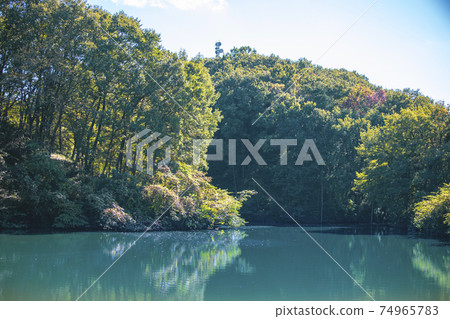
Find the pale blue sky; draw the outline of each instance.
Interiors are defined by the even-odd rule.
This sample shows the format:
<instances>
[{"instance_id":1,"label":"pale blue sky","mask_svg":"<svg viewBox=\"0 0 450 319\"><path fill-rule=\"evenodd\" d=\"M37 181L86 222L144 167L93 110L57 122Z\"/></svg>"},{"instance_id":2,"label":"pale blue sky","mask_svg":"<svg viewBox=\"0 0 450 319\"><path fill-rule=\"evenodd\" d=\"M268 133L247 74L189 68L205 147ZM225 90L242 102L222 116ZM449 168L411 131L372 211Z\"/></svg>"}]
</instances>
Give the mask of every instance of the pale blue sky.
<instances>
[{"instance_id":1,"label":"pale blue sky","mask_svg":"<svg viewBox=\"0 0 450 319\"><path fill-rule=\"evenodd\" d=\"M206 57L214 56L214 44L218 39L223 43L222 47L227 53L232 47L250 46L263 54L274 54L295 60L304 57L326 67L354 70L367 76L372 83L388 88L401 89L407 87L417 89L436 100L443 100L450 104L450 0L379 0L361 18L333 47L329 49L342 33L352 25L364 11L373 4L375 0L299 0L295 1L239 0L87 0L91 4L96 4L113 13L122 10L129 15L139 18L143 27L153 29L162 36L162 45L167 49L177 52L184 48L191 58L199 53ZM328 48L327 53L319 59Z\"/></svg>"}]
</instances>

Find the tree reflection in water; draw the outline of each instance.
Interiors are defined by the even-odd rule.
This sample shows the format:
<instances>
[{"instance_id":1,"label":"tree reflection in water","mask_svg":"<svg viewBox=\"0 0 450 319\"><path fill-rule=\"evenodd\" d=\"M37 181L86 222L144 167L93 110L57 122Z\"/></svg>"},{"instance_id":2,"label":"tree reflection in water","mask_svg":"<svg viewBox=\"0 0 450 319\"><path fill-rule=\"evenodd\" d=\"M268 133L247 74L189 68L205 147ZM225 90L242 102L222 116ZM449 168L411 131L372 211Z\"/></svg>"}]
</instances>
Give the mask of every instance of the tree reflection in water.
<instances>
[{"instance_id":1,"label":"tree reflection in water","mask_svg":"<svg viewBox=\"0 0 450 319\"><path fill-rule=\"evenodd\" d=\"M34 235L0 235L0 300L74 300L102 274L119 256L123 256L80 300L368 300L368 296L327 256L297 227L246 227L244 231L236 230L189 232L154 232L146 234L124 255L125 250L139 237L138 233L77 233ZM317 240L376 300L450 300L450 246L441 244L437 241L383 232L363 232L349 228L331 227L327 228L309 227L309 231Z\"/></svg>"},{"instance_id":2,"label":"tree reflection in water","mask_svg":"<svg viewBox=\"0 0 450 319\"><path fill-rule=\"evenodd\" d=\"M157 296L167 300L203 300L205 286L208 278L218 270L223 269L237 258L241 254L241 250L238 245L239 241L245 237L245 233L240 231L228 231L217 233L188 233L183 241L179 241L169 246L167 250L168 254L162 255L161 261L156 265L151 265L146 269L145 276L150 280ZM156 237L152 238L156 242L160 242L160 246L164 246L163 239Z\"/></svg>"},{"instance_id":3,"label":"tree reflection in water","mask_svg":"<svg viewBox=\"0 0 450 319\"><path fill-rule=\"evenodd\" d=\"M449 294L450 292L450 253L436 257L435 255L431 255L426 253L426 249L422 243L418 242L413 248L412 261L413 267L421 271L424 276L438 283L441 287L446 289Z\"/></svg>"},{"instance_id":4,"label":"tree reflection in water","mask_svg":"<svg viewBox=\"0 0 450 319\"><path fill-rule=\"evenodd\" d=\"M202 300L206 282L211 275L233 263L241 253L239 242L246 236L245 232L237 230L190 232L159 232L146 234L83 296L82 300ZM110 265L130 247L140 234L134 233L76 233L68 234L24 235L20 236L0 235L0 300L74 300Z\"/></svg>"}]
</instances>

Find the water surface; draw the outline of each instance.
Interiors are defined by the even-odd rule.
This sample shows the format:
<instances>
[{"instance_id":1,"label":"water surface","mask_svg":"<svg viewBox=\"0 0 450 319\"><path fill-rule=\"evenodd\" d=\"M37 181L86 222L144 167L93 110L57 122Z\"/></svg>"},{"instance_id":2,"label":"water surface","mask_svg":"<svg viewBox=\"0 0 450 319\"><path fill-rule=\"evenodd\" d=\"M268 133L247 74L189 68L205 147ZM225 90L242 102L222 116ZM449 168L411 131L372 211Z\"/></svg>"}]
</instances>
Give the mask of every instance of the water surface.
<instances>
[{"instance_id":1,"label":"water surface","mask_svg":"<svg viewBox=\"0 0 450 319\"><path fill-rule=\"evenodd\" d=\"M305 234L297 227L246 227L239 230L188 232L161 232L147 233L83 296L82 300L369 300L368 296ZM14 235L0 234L0 300L75 300L117 258L135 241L140 234L132 233L68 233L70 234ZM307 228L322 246L377 300L450 300L450 247L435 240L412 238L406 235L362 234L351 229L331 228Z\"/></svg>"}]
</instances>

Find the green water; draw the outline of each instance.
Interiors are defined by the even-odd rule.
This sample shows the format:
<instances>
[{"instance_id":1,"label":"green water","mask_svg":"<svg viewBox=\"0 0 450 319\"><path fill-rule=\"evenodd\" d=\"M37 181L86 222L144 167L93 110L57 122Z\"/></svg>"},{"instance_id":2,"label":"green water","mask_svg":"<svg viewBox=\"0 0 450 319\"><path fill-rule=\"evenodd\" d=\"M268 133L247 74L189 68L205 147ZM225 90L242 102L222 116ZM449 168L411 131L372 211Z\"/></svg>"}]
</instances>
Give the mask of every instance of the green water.
<instances>
[{"instance_id":1,"label":"green water","mask_svg":"<svg viewBox=\"0 0 450 319\"><path fill-rule=\"evenodd\" d=\"M192 232L159 232L145 234L80 300L369 300L368 296L326 255L299 228L257 227L247 227L240 230ZM18 235L0 234L0 300L75 300L117 258L135 241L140 234L132 233L70 233L68 234ZM312 235L376 300L450 300L450 247L435 240L411 238L405 235L359 233L351 229L331 228L308 228Z\"/></svg>"}]
</instances>

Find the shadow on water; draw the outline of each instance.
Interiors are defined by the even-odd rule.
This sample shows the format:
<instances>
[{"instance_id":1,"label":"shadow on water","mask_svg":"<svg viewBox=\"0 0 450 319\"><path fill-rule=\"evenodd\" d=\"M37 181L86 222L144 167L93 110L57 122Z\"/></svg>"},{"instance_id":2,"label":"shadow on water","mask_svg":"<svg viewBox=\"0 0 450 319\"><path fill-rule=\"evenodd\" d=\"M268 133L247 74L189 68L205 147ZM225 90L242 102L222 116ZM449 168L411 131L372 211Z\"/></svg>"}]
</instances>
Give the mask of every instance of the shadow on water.
<instances>
[{"instance_id":1,"label":"shadow on water","mask_svg":"<svg viewBox=\"0 0 450 319\"><path fill-rule=\"evenodd\" d=\"M241 230L230 229L221 231L184 232L162 232L148 233L124 255L139 235L135 233L84 233L29 235L0 235L0 300L74 300L118 257L123 256L84 296L81 300L369 300L368 296L304 233L297 227L246 227ZM450 248L435 240L410 237L390 232L369 232L339 227L307 227L309 231L326 250L377 300L450 300Z\"/></svg>"},{"instance_id":2,"label":"shadow on water","mask_svg":"<svg viewBox=\"0 0 450 319\"><path fill-rule=\"evenodd\" d=\"M433 245L446 246L450 246L450 237L437 237L430 234L422 234L414 230L406 230L402 228L398 228L390 226L378 225L370 226L372 225L361 225L339 226L322 226L318 225L320 226L315 226L308 232L312 234L317 233L339 234L344 235L370 235L379 236L398 235L402 235L407 236L411 238L428 239L434 239Z\"/></svg>"}]
</instances>

